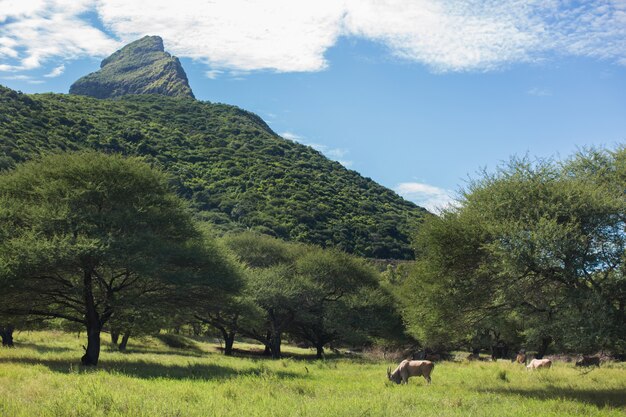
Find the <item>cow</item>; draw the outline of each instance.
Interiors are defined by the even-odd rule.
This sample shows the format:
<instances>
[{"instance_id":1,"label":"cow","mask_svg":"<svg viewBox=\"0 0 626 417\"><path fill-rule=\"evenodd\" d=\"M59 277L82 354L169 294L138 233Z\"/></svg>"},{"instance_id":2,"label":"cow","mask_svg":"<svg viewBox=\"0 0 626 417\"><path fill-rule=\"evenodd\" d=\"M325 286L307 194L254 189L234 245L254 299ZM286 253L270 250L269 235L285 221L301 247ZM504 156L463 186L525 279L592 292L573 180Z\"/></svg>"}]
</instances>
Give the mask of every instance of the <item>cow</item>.
<instances>
[{"instance_id":1,"label":"cow","mask_svg":"<svg viewBox=\"0 0 626 417\"><path fill-rule=\"evenodd\" d=\"M407 384L410 377L415 376L423 376L430 385L431 381L431 374L434 368L434 363L426 360L403 360L392 373L390 366L387 370L387 375L389 380L398 384Z\"/></svg>"},{"instance_id":2,"label":"cow","mask_svg":"<svg viewBox=\"0 0 626 417\"><path fill-rule=\"evenodd\" d=\"M576 362L575 366L579 367L600 366L600 359L599 357L595 357L583 356L583 358Z\"/></svg>"},{"instance_id":3,"label":"cow","mask_svg":"<svg viewBox=\"0 0 626 417\"><path fill-rule=\"evenodd\" d=\"M525 364L526 362L526 355L527 354L519 352L514 360L514 361L519 364Z\"/></svg>"},{"instance_id":4,"label":"cow","mask_svg":"<svg viewBox=\"0 0 626 417\"><path fill-rule=\"evenodd\" d=\"M549 369L552 365L552 361L549 359L534 359L527 365L527 369L530 370L538 369L543 368Z\"/></svg>"}]
</instances>

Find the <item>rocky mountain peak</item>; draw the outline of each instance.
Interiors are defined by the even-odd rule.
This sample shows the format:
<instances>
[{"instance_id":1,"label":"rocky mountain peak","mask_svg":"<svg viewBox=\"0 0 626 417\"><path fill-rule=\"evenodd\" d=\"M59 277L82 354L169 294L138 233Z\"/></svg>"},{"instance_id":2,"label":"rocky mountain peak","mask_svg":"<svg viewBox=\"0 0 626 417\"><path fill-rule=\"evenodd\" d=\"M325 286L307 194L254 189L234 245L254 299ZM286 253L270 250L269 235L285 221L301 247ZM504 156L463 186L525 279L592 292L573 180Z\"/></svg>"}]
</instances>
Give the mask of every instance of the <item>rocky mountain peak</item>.
<instances>
[{"instance_id":1,"label":"rocky mountain peak","mask_svg":"<svg viewBox=\"0 0 626 417\"><path fill-rule=\"evenodd\" d=\"M113 98L131 94L156 94L177 97L194 97L185 72L179 60L165 51L163 41L159 36L146 36L125 46L102 61L99 70L83 77L76 81L70 88L70 94L85 95L97 98Z\"/></svg>"}]
</instances>

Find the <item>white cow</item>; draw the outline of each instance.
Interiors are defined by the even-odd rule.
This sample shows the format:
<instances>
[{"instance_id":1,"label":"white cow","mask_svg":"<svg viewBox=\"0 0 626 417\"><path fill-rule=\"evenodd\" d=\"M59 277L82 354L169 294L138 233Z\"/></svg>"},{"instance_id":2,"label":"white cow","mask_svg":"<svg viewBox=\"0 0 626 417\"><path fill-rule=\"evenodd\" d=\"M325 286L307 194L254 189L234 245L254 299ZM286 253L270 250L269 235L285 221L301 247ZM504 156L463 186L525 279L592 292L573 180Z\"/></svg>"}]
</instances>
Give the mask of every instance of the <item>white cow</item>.
<instances>
[{"instance_id":1,"label":"white cow","mask_svg":"<svg viewBox=\"0 0 626 417\"><path fill-rule=\"evenodd\" d=\"M430 376L434 368L434 363L426 360L403 360L392 373L390 368L388 368L387 373L388 379L398 384L402 383L404 384L408 383L409 377L416 376L423 376L430 385L431 381L431 377Z\"/></svg>"},{"instance_id":2,"label":"white cow","mask_svg":"<svg viewBox=\"0 0 626 417\"><path fill-rule=\"evenodd\" d=\"M527 369L530 370L538 369L543 368L549 369L551 367L552 363L550 359L534 359L527 365Z\"/></svg>"}]
</instances>

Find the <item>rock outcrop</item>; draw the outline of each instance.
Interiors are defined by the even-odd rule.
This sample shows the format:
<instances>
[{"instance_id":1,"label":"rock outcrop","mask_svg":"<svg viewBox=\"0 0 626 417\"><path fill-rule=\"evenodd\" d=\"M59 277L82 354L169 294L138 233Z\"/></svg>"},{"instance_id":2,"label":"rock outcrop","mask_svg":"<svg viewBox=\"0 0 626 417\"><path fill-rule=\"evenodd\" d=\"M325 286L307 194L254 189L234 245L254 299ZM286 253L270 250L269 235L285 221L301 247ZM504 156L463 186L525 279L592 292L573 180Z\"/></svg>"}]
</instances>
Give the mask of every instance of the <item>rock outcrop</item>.
<instances>
[{"instance_id":1,"label":"rock outcrop","mask_svg":"<svg viewBox=\"0 0 626 417\"><path fill-rule=\"evenodd\" d=\"M100 70L83 77L76 81L70 88L70 94L84 95L102 99L118 97L131 94L156 94L174 97L186 97L195 98L189 85L187 77L178 59L164 50L163 41L159 36L146 36L125 46L102 61Z\"/></svg>"}]
</instances>

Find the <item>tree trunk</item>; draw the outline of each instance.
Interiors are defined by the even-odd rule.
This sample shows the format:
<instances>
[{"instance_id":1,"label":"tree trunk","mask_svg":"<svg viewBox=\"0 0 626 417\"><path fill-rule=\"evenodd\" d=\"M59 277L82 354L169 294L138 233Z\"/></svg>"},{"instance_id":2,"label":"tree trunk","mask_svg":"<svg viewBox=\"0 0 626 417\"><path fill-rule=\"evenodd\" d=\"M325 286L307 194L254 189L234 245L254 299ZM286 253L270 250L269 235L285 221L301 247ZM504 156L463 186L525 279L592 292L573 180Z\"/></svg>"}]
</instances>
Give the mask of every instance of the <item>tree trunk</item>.
<instances>
[{"instance_id":1,"label":"tree trunk","mask_svg":"<svg viewBox=\"0 0 626 417\"><path fill-rule=\"evenodd\" d=\"M542 343L540 348L536 356L537 359L542 359L547 352L549 346L553 339L550 336L542 338Z\"/></svg>"},{"instance_id":2,"label":"tree trunk","mask_svg":"<svg viewBox=\"0 0 626 417\"><path fill-rule=\"evenodd\" d=\"M101 330L99 324L92 327L88 325L87 329L88 343L85 349L85 353L81 359L81 363L86 366L97 366L99 358L100 348L100 334Z\"/></svg>"},{"instance_id":3,"label":"tree trunk","mask_svg":"<svg viewBox=\"0 0 626 417\"><path fill-rule=\"evenodd\" d=\"M7 347L14 347L13 338L13 334L14 328L12 325L8 325L4 327L0 327L0 336L2 340L2 346Z\"/></svg>"},{"instance_id":4,"label":"tree trunk","mask_svg":"<svg viewBox=\"0 0 626 417\"><path fill-rule=\"evenodd\" d=\"M281 334L277 332L276 332L272 334L270 341L270 348L272 359L280 359L281 357Z\"/></svg>"},{"instance_id":5,"label":"tree trunk","mask_svg":"<svg viewBox=\"0 0 626 417\"><path fill-rule=\"evenodd\" d=\"M268 331L266 334L266 340L264 343L265 347L264 349L263 356L271 356L271 332Z\"/></svg>"},{"instance_id":6,"label":"tree trunk","mask_svg":"<svg viewBox=\"0 0 626 417\"><path fill-rule=\"evenodd\" d=\"M121 342L118 348L120 352L125 352L126 350L127 345L131 332L129 331L127 331L123 334Z\"/></svg>"},{"instance_id":7,"label":"tree trunk","mask_svg":"<svg viewBox=\"0 0 626 417\"><path fill-rule=\"evenodd\" d=\"M93 288L92 275L90 270L85 270L83 278L83 295L85 306L85 319L88 341L85 353L81 359L81 363L86 366L96 366L99 360L100 346L100 334L102 327L99 315L97 311L93 295Z\"/></svg>"},{"instance_id":8,"label":"tree trunk","mask_svg":"<svg viewBox=\"0 0 626 417\"><path fill-rule=\"evenodd\" d=\"M111 333L111 343L115 345L117 345L119 340L119 331L115 330L111 330L110 335Z\"/></svg>"},{"instance_id":9,"label":"tree trunk","mask_svg":"<svg viewBox=\"0 0 626 417\"><path fill-rule=\"evenodd\" d=\"M322 343L317 343L316 346L316 359L324 359L324 344Z\"/></svg>"},{"instance_id":10,"label":"tree trunk","mask_svg":"<svg viewBox=\"0 0 626 417\"><path fill-rule=\"evenodd\" d=\"M224 346L224 354L227 356L232 356L233 352L233 347L235 336L235 332L230 332L232 333L227 333L224 337L224 341L225 345Z\"/></svg>"},{"instance_id":11,"label":"tree trunk","mask_svg":"<svg viewBox=\"0 0 626 417\"><path fill-rule=\"evenodd\" d=\"M228 332L225 327L214 325L213 326L221 332L224 343L224 354L227 356L232 356L234 340L236 335L235 331Z\"/></svg>"}]
</instances>

